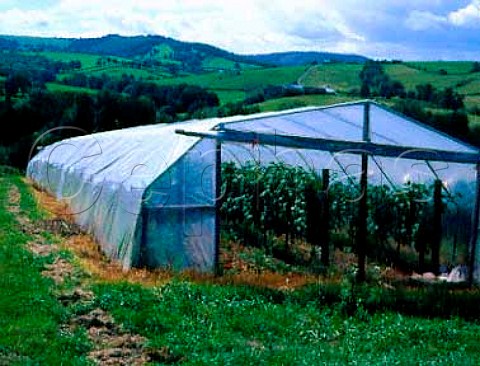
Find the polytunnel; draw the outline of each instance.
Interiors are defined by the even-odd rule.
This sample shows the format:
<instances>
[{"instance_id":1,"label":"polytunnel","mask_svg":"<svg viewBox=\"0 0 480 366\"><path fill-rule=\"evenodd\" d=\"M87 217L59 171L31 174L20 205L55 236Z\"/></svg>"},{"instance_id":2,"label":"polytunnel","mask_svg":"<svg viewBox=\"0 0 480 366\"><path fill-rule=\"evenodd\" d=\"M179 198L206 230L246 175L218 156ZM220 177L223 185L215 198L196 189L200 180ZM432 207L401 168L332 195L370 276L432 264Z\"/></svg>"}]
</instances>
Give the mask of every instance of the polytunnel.
<instances>
[{"instance_id":1,"label":"polytunnel","mask_svg":"<svg viewBox=\"0 0 480 366\"><path fill-rule=\"evenodd\" d=\"M240 165L250 161L263 165L276 162L299 166L318 172L326 168L336 172L336 179L341 180L365 178L376 184L401 184L406 181L423 182L441 180L450 193L461 189L464 204L472 207L476 193L476 165L479 160L479 150L372 101L363 101L322 107L309 107L259 114L145 126L93 134L64 140L43 148L29 163L26 174L39 186L67 203L78 225L93 234L109 257L120 261L125 268L144 266L152 267L193 268L202 271L212 271L218 259L219 234L218 199L222 193L220 189L219 162L233 162ZM476 230L472 230L473 239L476 244Z\"/></svg>"}]
</instances>

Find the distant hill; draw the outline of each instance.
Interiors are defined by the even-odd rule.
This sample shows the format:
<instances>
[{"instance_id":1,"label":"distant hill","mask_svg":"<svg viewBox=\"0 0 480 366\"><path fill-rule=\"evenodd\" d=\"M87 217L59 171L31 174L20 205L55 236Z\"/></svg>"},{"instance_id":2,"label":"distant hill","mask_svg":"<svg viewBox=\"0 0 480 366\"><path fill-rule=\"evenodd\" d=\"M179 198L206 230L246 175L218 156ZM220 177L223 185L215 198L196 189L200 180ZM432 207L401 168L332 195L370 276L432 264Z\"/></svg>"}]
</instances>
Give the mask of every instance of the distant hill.
<instances>
[{"instance_id":1,"label":"distant hill","mask_svg":"<svg viewBox=\"0 0 480 366\"><path fill-rule=\"evenodd\" d=\"M182 62L202 64L205 59L223 59L228 61L259 66L296 66L314 63L335 62L343 62L362 63L366 61L366 57L355 55L345 55L332 53L314 52L294 52L276 53L261 55L239 55L207 44L199 43L183 42L167 37L155 35L126 37L117 35L108 35L100 38L49 38L14 36L0 36L0 49L6 49L30 51L58 51L130 58L155 57L164 61Z\"/></svg>"},{"instance_id":2,"label":"distant hill","mask_svg":"<svg viewBox=\"0 0 480 366\"><path fill-rule=\"evenodd\" d=\"M342 63L364 63L369 59L359 55L343 54L320 52L283 52L279 53L263 54L247 56L248 59L252 61L275 66L293 66L310 64L315 63L344 62Z\"/></svg>"},{"instance_id":3,"label":"distant hill","mask_svg":"<svg viewBox=\"0 0 480 366\"><path fill-rule=\"evenodd\" d=\"M45 38L41 37L19 36L0 35L0 49L35 51L43 50L48 51L62 51L66 49L71 43L74 39L60 38Z\"/></svg>"},{"instance_id":4,"label":"distant hill","mask_svg":"<svg viewBox=\"0 0 480 366\"><path fill-rule=\"evenodd\" d=\"M117 35L108 35L100 38L44 38L16 36L0 36L0 49L5 49L29 51L57 51L129 58L148 57L154 56L155 52L160 48L169 49L169 58L173 60L190 62L195 59L216 58L220 58L235 62L252 64L262 66L259 62L247 58L207 44L184 42L170 38L156 35L126 37Z\"/></svg>"},{"instance_id":5,"label":"distant hill","mask_svg":"<svg viewBox=\"0 0 480 366\"><path fill-rule=\"evenodd\" d=\"M109 35L100 38L76 39L68 46L67 51L79 53L88 53L92 54L116 56L130 58L150 53L155 47L162 46L170 47L173 52L182 53L193 53L211 57L219 57L235 61L244 62L246 58L207 44L184 42L170 38L156 35L125 37L117 35Z\"/></svg>"}]
</instances>

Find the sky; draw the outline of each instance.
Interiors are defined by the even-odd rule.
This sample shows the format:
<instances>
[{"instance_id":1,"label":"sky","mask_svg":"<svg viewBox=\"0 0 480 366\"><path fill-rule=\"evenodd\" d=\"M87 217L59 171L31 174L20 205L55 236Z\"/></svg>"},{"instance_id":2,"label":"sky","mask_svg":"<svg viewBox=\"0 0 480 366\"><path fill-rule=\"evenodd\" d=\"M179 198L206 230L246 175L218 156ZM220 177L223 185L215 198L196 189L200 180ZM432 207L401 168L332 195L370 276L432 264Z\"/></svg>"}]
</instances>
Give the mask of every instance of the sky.
<instances>
[{"instance_id":1,"label":"sky","mask_svg":"<svg viewBox=\"0 0 480 366\"><path fill-rule=\"evenodd\" d=\"M0 0L0 34L66 37L97 37L109 34L134 35L157 34L181 40L208 43L233 52L244 54L292 51L323 51L359 54L380 59L425 60L480 60L480 0L340 0L336 1L318 0L17 0Z\"/></svg>"}]
</instances>

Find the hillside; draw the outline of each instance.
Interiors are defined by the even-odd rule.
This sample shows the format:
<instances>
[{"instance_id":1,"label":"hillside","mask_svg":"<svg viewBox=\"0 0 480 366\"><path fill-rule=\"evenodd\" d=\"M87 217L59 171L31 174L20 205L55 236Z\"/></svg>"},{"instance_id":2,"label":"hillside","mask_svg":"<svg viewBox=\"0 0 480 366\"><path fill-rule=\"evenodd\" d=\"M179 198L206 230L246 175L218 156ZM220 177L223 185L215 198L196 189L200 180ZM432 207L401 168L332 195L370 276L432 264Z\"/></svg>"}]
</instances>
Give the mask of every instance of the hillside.
<instances>
[{"instance_id":1,"label":"hillside","mask_svg":"<svg viewBox=\"0 0 480 366\"><path fill-rule=\"evenodd\" d=\"M120 57L132 59L162 62L172 65L179 63L186 63L195 66L197 70L212 69L232 68L232 64L239 63L236 67L255 66L295 66L327 62L341 62L362 63L368 59L362 56L317 52L290 52L259 55L239 55L207 44L191 42L183 42L167 37L156 35L126 37L117 35L108 35L100 38L84 38L80 39L58 38L45 38L13 36L0 36L0 48L5 50L47 52L65 52L70 53Z\"/></svg>"},{"instance_id":2,"label":"hillside","mask_svg":"<svg viewBox=\"0 0 480 366\"><path fill-rule=\"evenodd\" d=\"M221 58L235 62L244 62L257 65L257 62L210 45L199 43L182 42L171 38L156 35L127 37L116 35L108 35L103 37L95 38L68 39L6 36L0 36L0 47L7 50L28 51L50 51L108 56L114 56L128 58L136 58L146 56L155 58L170 59L174 61L181 61L190 58L199 58L206 59Z\"/></svg>"},{"instance_id":3,"label":"hillside","mask_svg":"<svg viewBox=\"0 0 480 366\"><path fill-rule=\"evenodd\" d=\"M366 58L354 55L342 55L314 52L292 52L252 56L240 56L206 44L182 42L161 36L147 36L125 37L112 35L101 38L69 39L0 36L0 107L0 113L10 121L37 121L31 126L3 140L17 143L8 148L22 152L21 145L29 141L18 141L18 136L28 135L38 129L67 124L97 131L152 123L177 121L187 119L246 114L262 111L279 110L309 105L324 105L364 98L360 76ZM448 87L463 97L464 105L460 115L445 110L445 104L429 102L425 99L407 103L413 117L436 126L456 136L465 137L470 133L469 141L476 143L478 137L472 137L480 128L480 72L476 72L473 62L396 62L382 62L385 77L402 85L404 95L416 99L417 89L429 84L441 94ZM404 100L399 95L385 97L371 93L370 97L379 97L381 101L406 113ZM45 101L41 98L52 98L46 103L52 107L47 110L41 107ZM20 154L15 161L23 167L25 158ZM15 113L6 113L8 104L14 106ZM4 163L13 157L5 154ZM50 94L38 93L45 88Z\"/></svg>"}]
</instances>

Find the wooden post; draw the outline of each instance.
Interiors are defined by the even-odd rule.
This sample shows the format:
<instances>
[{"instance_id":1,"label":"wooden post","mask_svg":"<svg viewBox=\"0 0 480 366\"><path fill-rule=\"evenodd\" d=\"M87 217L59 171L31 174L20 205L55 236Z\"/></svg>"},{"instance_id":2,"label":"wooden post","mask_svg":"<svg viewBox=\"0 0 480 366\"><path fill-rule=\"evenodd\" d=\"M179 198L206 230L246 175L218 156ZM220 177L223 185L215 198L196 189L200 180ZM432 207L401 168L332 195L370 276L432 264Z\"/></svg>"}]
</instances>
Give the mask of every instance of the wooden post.
<instances>
[{"instance_id":1,"label":"wooden post","mask_svg":"<svg viewBox=\"0 0 480 366\"><path fill-rule=\"evenodd\" d=\"M361 157L362 161L361 166L362 169L360 183L360 197L357 223L358 223L356 243L358 260L358 266L357 281L361 282L365 281L366 275L366 257L367 235L367 222L368 210L367 203L368 197L367 193L368 183L368 153L362 153ZM363 142L371 142L370 123L370 103L366 102L364 106L363 138Z\"/></svg>"},{"instance_id":2,"label":"wooden post","mask_svg":"<svg viewBox=\"0 0 480 366\"><path fill-rule=\"evenodd\" d=\"M366 101L364 105L364 111L363 132L363 139L361 139L365 142L371 142L371 136L370 115L370 102Z\"/></svg>"},{"instance_id":3,"label":"wooden post","mask_svg":"<svg viewBox=\"0 0 480 366\"><path fill-rule=\"evenodd\" d=\"M433 269L433 273L437 275L439 274L440 260L440 251L442 235L442 213L443 209L442 196L442 180L435 180L434 185L434 198L433 196L434 204L433 222L432 224L433 228L432 236L432 240L431 261Z\"/></svg>"},{"instance_id":4,"label":"wooden post","mask_svg":"<svg viewBox=\"0 0 480 366\"><path fill-rule=\"evenodd\" d=\"M330 209L329 191L330 175L328 169L322 169L322 204L321 209L322 213L320 227L321 249L321 261L324 266L328 267L330 263Z\"/></svg>"},{"instance_id":5,"label":"wooden post","mask_svg":"<svg viewBox=\"0 0 480 366\"><path fill-rule=\"evenodd\" d=\"M220 257L220 219L221 197L222 192L221 191L222 182L221 165L222 160L221 157L221 141L217 139L216 143L215 162L215 219L214 223L215 227L214 238L214 269L217 276L221 274Z\"/></svg>"},{"instance_id":6,"label":"wooden post","mask_svg":"<svg viewBox=\"0 0 480 366\"><path fill-rule=\"evenodd\" d=\"M480 163L477 163L476 168L476 191L474 209L472 215L471 235L470 239L469 248L469 261L468 265L469 267L468 282L471 287L473 285L474 277L475 263L476 251L478 235L479 222L480 198Z\"/></svg>"},{"instance_id":7,"label":"wooden post","mask_svg":"<svg viewBox=\"0 0 480 366\"><path fill-rule=\"evenodd\" d=\"M367 230L367 217L368 213L367 202L367 192L368 180L367 176L368 172L368 154L362 154L362 171L360 183L360 194L361 194L359 202L357 237L356 243L357 247L358 263L358 269L357 278L358 282L363 282L366 277L366 271L365 267L366 263Z\"/></svg>"}]
</instances>

